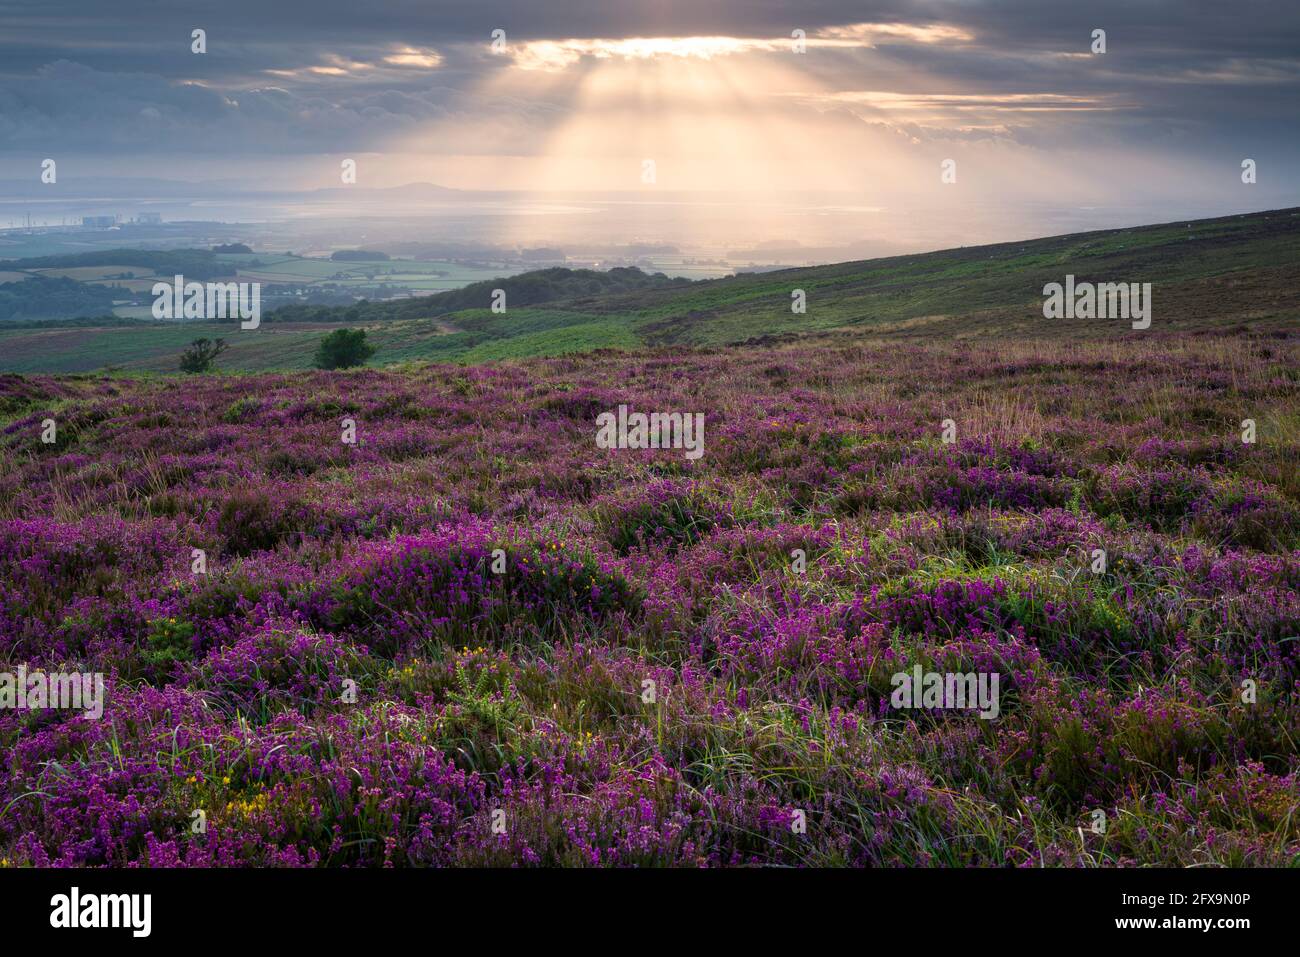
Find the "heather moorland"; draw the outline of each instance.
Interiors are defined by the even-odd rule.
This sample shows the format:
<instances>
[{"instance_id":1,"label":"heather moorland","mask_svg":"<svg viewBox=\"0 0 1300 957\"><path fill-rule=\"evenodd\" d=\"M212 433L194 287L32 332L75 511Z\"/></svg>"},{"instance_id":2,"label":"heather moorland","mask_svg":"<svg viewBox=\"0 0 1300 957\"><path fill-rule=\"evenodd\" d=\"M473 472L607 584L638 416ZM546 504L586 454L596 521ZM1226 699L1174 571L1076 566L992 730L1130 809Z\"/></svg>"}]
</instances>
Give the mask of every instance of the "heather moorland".
<instances>
[{"instance_id":1,"label":"heather moorland","mask_svg":"<svg viewBox=\"0 0 1300 957\"><path fill-rule=\"evenodd\" d=\"M0 711L0 865L1276 865L1294 862L1300 846L1300 704L1300 343L1288 331L1142 333L1119 328L1090 340L886 341L841 331L789 344L569 356L495 365L133 378L111 375L0 377L0 666L102 672L108 685L100 720L54 709ZM999 713L892 705L892 676L915 668L1000 675ZM703 451L598 447L596 418L615 408L704 414Z\"/></svg>"}]
</instances>

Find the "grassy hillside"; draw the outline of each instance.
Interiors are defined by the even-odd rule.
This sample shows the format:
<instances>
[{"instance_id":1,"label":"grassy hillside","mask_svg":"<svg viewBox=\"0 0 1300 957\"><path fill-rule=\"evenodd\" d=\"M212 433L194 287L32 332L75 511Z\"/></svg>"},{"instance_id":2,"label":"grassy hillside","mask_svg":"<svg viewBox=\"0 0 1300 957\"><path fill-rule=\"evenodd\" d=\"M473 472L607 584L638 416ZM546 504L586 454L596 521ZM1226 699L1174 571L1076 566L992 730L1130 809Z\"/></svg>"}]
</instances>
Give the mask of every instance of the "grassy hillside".
<instances>
[{"instance_id":1,"label":"grassy hillside","mask_svg":"<svg viewBox=\"0 0 1300 957\"><path fill-rule=\"evenodd\" d=\"M1043 286L1072 274L1081 282L1152 282L1155 306L1153 329L1186 329L1242 322L1277 325L1300 316L1300 211L1290 210L1247 216L1064 236L746 277L734 287L699 288L694 296L641 308L639 330L650 343L727 343L759 335L860 325L882 335L1110 335L1125 325L1088 320L1049 321L1042 318ZM806 316L790 314L790 290L803 287L809 300Z\"/></svg>"},{"instance_id":2,"label":"grassy hillside","mask_svg":"<svg viewBox=\"0 0 1300 957\"><path fill-rule=\"evenodd\" d=\"M29 372L88 371L108 366L170 372L184 343L199 335L225 335L232 348L221 364L232 371L306 367L318 338L339 325L365 326L378 347L374 364L419 360L474 362L560 354L606 348L634 349L667 345L712 346L849 329L882 337L1091 337L1129 333L1128 323L1099 320L1044 320L1042 287L1072 273L1079 282L1152 282L1155 312L1150 333L1245 328L1262 331L1294 327L1300 317L1300 209L1290 209L1214 219L1102 231L697 282L670 280L632 270L591 271L552 269L484 282L440 295L383 303L282 312L255 331L242 332L227 323L82 329L0 329L0 371ZM492 287L506 288L508 312L494 315L488 308ZM793 314L790 294L800 288L807 294L807 312Z\"/></svg>"}]
</instances>

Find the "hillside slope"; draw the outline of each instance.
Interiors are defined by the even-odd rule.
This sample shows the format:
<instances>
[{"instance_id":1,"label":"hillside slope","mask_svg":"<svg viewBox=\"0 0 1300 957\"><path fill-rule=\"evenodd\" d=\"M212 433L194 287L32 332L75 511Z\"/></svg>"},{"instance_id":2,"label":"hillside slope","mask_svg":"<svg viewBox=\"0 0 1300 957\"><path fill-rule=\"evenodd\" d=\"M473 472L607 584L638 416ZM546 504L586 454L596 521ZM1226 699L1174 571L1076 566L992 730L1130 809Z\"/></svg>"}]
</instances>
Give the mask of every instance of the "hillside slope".
<instances>
[{"instance_id":1,"label":"hillside slope","mask_svg":"<svg viewBox=\"0 0 1300 957\"><path fill-rule=\"evenodd\" d=\"M1112 334L1127 324L1092 320L1045 320L1042 311L1044 285L1074 275L1077 282L1153 283L1154 330L1183 330L1239 324L1270 327L1294 321L1300 314L1300 209L1071 235L749 276L698 285L689 293L639 307L638 330L649 343L721 344L759 336L856 325L880 335L965 337L981 335L1043 336ZM792 315L789 296L795 287L806 290L807 315Z\"/></svg>"},{"instance_id":2,"label":"hillside slope","mask_svg":"<svg viewBox=\"0 0 1300 957\"><path fill-rule=\"evenodd\" d=\"M1150 333L1247 329L1259 332L1300 328L1300 208L1212 219L1092 232L696 282L672 280L627 269L598 273L582 270L549 269L427 297L345 307L314 307L271 315L255 333L215 323L111 328L0 329L0 371L29 372L91 371L109 365L125 369L173 371L182 345L198 335L225 336L232 346L221 363L229 371L307 367L317 338L336 325L364 326L378 347L374 364L419 360L475 362L596 350L723 345L849 330L875 337L1110 337L1130 331L1127 321L1043 318L1043 286L1072 274L1078 282L1151 283L1154 313ZM489 310L493 288L506 289L508 310L502 315ZM807 312L798 315L790 308L794 290L806 293Z\"/></svg>"}]
</instances>

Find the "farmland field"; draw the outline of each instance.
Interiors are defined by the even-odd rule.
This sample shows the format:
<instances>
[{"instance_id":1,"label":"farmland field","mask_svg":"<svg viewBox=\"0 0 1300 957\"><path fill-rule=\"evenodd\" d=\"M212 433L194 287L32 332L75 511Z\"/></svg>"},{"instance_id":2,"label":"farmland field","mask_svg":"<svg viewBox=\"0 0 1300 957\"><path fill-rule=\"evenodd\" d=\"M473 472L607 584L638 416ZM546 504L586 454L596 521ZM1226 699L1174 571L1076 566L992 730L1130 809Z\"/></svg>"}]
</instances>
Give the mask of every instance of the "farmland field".
<instances>
[{"instance_id":1,"label":"farmland field","mask_svg":"<svg viewBox=\"0 0 1300 957\"><path fill-rule=\"evenodd\" d=\"M6 864L149 865L1284 865L1300 855L1300 702L1300 343L1285 331L986 342L875 341L851 330L800 343L564 357L494 365L183 377L0 377L0 664L104 672L108 684L101 721L52 710L0 712L0 856ZM703 413L703 453L597 446L596 416L619 407ZM896 677L914 670L999 675L997 711L897 706Z\"/></svg>"},{"instance_id":2,"label":"farmland field","mask_svg":"<svg viewBox=\"0 0 1300 957\"><path fill-rule=\"evenodd\" d=\"M233 272L243 281L295 283L309 283L322 281L345 282L369 282L366 274L373 273L378 280L404 285L423 284L432 289L454 288L472 282L508 274L512 271L503 264L476 266L447 262L420 262L409 260L341 261L316 258L234 255L221 255L221 260L231 262ZM254 259L261 265L247 265ZM333 278L342 273L346 278Z\"/></svg>"},{"instance_id":3,"label":"farmland field","mask_svg":"<svg viewBox=\"0 0 1300 957\"><path fill-rule=\"evenodd\" d=\"M282 284L306 289L327 285L343 289L354 286L388 286L427 294L461 287L474 282L511 275L521 269L506 263L482 264L408 260L332 261L328 258L269 254L222 254L213 257L215 280ZM118 287L140 295L149 293L157 281L171 283L177 271L172 269L156 269L141 265L107 263L81 266L72 265L0 270L0 282L18 282L34 276L72 279L83 283ZM120 304L112 312L119 317L148 318L152 313L148 306Z\"/></svg>"}]
</instances>

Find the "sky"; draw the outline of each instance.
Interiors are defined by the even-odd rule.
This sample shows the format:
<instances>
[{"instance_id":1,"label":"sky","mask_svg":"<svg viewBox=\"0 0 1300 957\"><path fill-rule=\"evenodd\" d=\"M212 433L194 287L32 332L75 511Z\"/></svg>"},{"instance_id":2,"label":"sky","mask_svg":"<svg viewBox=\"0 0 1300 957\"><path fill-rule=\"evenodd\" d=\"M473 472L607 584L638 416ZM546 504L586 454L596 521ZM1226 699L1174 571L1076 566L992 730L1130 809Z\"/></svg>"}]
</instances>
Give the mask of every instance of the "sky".
<instances>
[{"instance_id":1,"label":"sky","mask_svg":"<svg viewBox=\"0 0 1300 957\"><path fill-rule=\"evenodd\" d=\"M383 187L425 181L465 190L846 191L883 206L922 196L940 202L1097 204L1167 203L1176 214L1204 202L1241 210L1300 204L1300 3L1206 0L1047 3L1042 0L931 2L711 0L478 0L452 3L381 0L225 0L220 4L181 0L0 0L0 180L35 178L42 158L57 158L60 176L200 180L299 188L339 186L343 160L355 160L358 186ZM1241 183L1242 160L1255 160L1257 184ZM195 29L205 30L206 53L193 52ZM1105 30L1105 53L1092 52L1097 29Z\"/></svg>"}]
</instances>

